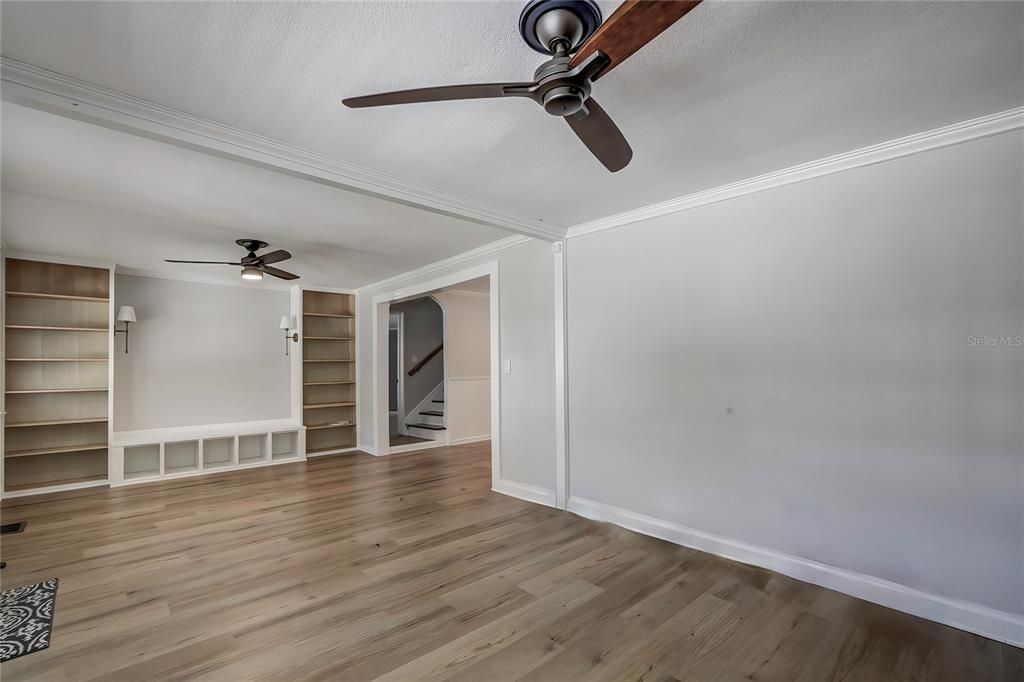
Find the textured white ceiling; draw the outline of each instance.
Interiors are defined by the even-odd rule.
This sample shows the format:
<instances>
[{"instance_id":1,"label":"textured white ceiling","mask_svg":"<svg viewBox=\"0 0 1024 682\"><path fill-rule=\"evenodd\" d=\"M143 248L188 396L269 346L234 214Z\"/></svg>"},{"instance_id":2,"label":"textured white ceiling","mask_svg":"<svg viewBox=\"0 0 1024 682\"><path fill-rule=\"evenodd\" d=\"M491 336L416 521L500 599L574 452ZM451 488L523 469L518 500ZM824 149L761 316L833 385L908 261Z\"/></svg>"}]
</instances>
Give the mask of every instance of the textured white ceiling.
<instances>
[{"instance_id":1,"label":"textured white ceiling","mask_svg":"<svg viewBox=\"0 0 1024 682\"><path fill-rule=\"evenodd\" d=\"M238 273L226 268L162 264L162 257L221 260L242 256L233 239L253 236L294 251L295 257L286 267L321 285L352 287L387 277L505 237L502 231L306 181L202 153L7 103L2 116L3 143L4 243L14 250L111 260L128 267L206 277L237 279ZM42 226L25 213L47 203L25 197L47 197L80 205L78 213L102 219L75 221L70 210Z\"/></svg>"},{"instance_id":2,"label":"textured white ceiling","mask_svg":"<svg viewBox=\"0 0 1024 682\"><path fill-rule=\"evenodd\" d=\"M3 2L3 55L517 213L569 225L927 129L1024 104L1024 2L717 2L709 0L597 84L595 94L631 140L636 155L630 167L613 176L590 158L564 124L525 100L497 100L349 110L340 105L342 97L404 87L528 78L542 58L522 44L515 26L522 2L355 2L319 3ZM601 3L606 17L618 3Z\"/></svg>"}]
</instances>

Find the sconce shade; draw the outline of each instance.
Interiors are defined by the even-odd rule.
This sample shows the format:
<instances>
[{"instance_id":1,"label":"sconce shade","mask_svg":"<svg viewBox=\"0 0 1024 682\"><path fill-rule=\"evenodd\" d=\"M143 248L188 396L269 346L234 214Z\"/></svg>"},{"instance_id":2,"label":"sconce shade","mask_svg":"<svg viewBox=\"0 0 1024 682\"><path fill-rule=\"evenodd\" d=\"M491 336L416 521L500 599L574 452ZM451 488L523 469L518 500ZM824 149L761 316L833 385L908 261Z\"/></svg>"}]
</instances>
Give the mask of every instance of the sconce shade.
<instances>
[{"instance_id":1,"label":"sconce shade","mask_svg":"<svg viewBox=\"0 0 1024 682\"><path fill-rule=\"evenodd\" d=\"M136 314L133 306L120 306L117 314L116 321L121 322L137 322Z\"/></svg>"},{"instance_id":2,"label":"sconce shade","mask_svg":"<svg viewBox=\"0 0 1024 682\"><path fill-rule=\"evenodd\" d=\"M287 330L291 328L290 319L288 316L282 316L280 322L280 329Z\"/></svg>"}]
</instances>

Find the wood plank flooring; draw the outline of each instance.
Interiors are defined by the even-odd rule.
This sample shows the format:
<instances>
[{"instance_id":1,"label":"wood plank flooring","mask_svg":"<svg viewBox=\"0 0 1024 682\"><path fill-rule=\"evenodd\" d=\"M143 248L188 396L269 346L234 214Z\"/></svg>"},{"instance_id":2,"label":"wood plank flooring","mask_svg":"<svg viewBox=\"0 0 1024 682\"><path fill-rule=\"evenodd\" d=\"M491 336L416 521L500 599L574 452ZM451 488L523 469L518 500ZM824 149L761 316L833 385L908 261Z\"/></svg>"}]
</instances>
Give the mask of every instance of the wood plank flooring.
<instances>
[{"instance_id":1,"label":"wood plank flooring","mask_svg":"<svg viewBox=\"0 0 1024 682\"><path fill-rule=\"evenodd\" d=\"M4 502L3 521L27 520L26 532L3 538L4 586L13 586L58 576L60 585L51 647L1 665L2 680L365 680L802 680L897 680L1016 681L1024 679L1024 651L753 568L490 492L488 444L474 444L379 458L358 454L142 486L86 491Z\"/></svg>"}]
</instances>

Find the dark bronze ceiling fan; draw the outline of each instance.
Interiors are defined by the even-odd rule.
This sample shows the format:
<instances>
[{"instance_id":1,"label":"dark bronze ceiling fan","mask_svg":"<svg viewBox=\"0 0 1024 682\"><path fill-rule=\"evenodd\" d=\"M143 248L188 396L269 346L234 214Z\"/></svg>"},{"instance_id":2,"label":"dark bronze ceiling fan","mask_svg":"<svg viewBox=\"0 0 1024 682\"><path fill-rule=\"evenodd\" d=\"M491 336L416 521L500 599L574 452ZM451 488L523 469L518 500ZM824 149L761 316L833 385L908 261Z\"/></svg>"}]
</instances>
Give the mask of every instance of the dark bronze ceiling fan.
<instances>
[{"instance_id":1,"label":"dark bronze ceiling fan","mask_svg":"<svg viewBox=\"0 0 1024 682\"><path fill-rule=\"evenodd\" d=\"M269 246L266 242L254 239L239 239L235 241L249 253L238 262L164 259L170 263L209 264L219 264L237 266L242 266L241 275L243 279L254 280L262 280L264 273L285 280L292 280L299 279L298 275L270 266L271 263L277 263L291 258L291 254L284 250L277 250L259 255L254 252Z\"/></svg>"},{"instance_id":2,"label":"dark bronze ceiling fan","mask_svg":"<svg viewBox=\"0 0 1024 682\"><path fill-rule=\"evenodd\" d=\"M519 23L520 33L530 47L552 57L535 71L533 81L525 82L458 85L405 90L344 99L343 103L351 109L412 103L506 97L524 97L534 100L552 115L563 117L582 142L609 171L615 172L625 167L631 160L633 151L617 126L591 95L592 83L605 75L697 6L702 0L626 0L602 25L600 11L594 0L531 0L521 13Z\"/></svg>"}]
</instances>

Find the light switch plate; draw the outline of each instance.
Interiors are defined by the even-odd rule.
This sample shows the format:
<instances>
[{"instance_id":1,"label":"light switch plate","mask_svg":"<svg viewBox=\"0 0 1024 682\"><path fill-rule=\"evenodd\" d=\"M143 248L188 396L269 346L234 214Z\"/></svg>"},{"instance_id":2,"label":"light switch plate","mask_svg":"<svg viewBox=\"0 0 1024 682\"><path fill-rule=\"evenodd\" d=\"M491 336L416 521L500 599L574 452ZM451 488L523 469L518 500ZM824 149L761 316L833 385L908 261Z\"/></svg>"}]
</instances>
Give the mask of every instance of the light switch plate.
<instances>
[{"instance_id":1,"label":"light switch plate","mask_svg":"<svg viewBox=\"0 0 1024 682\"><path fill-rule=\"evenodd\" d=\"M511 360L504 360L503 363L503 374L511 374L512 370L512 365Z\"/></svg>"}]
</instances>

